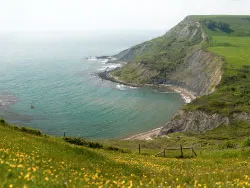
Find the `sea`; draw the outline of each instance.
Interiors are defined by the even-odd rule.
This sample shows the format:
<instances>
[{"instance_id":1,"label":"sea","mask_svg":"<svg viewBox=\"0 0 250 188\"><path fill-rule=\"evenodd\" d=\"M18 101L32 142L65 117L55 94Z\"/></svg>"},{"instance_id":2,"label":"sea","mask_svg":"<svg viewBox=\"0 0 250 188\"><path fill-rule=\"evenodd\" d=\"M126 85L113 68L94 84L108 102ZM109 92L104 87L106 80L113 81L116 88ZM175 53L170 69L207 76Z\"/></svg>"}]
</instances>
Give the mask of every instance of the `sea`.
<instances>
[{"instance_id":1,"label":"sea","mask_svg":"<svg viewBox=\"0 0 250 188\"><path fill-rule=\"evenodd\" d=\"M64 32L10 33L12 32L0 34L0 117L5 119L10 123L33 128L38 129L49 135L62 136L65 131L66 136L72 136L83 137L89 139L119 139L142 132L148 131L163 125L184 105L184 101L179 94L172 91L164 90L160 90L156 88L141 88L131 87L105 80L100 79L96 73L102 71L114 68L120 66L119 64L108 64L104 61L93 58L87 59L87 57L92 57L106 55L113 55L136 44L155 37L163 33L153 31L143 32L139 31L135 32L111 32L70 33Z\"/></svg>"}]
</instances>

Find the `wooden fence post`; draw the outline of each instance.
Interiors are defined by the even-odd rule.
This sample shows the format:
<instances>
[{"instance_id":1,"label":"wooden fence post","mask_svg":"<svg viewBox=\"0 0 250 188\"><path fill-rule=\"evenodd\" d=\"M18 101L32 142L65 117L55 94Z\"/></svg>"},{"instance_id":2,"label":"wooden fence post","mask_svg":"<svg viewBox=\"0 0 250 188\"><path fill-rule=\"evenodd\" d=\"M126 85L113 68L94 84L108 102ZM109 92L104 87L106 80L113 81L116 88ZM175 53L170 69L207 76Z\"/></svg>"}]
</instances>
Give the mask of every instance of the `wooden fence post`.
<instances>
[{"instance_id":1,"label":"wooden fence post","mask_svg":"<svg viewBox=\"0 0 250 188\"><path fill-rule=\"evenodd\" d=\"M196 152L195 152L193 147L192 146L192 151L195 155L196 156L197 156Z\"/></svg>"},{"instance_id":2,"label":"wooden fence post","mask_svg":"<svg viewBox=\"0 0 250 188\"><path fill-rule=\"evenodd\" d=\"M200 156L202 153L202 144L200 144Z\"/></svg>"},{"instance_id":3,"label":"wooden fence post","mask_svg":"<svg viewBox=\"0 0 250 188\"><path fill-rule=\"evenodd\" d=\"M183 157L183 151L181 143L180 145L181 157Z\"/></svg>"},{"instance_id":4,"label":"wooden fence post","mask_svg":"<svg viewBox=\"0 0 250 188\"><path fill-rule=\"evenodd\" d=\"M140 149L141 151L140 145L140 143L138 148L139 150L139 155L140 153Z\"/></svg>"},{"instance_id":5,"label":"wooden fence post","mask_svg":"<svg viewBox=\"0 0 250 188\"><path fill-rule=\"evenodd\" d=\"M197 158L197 155L195 151L193 146L191 147L192 146L188 147L183 147L180 143L180 148L166 148L162 151L156 154L155 156L158 156L163 154L164 157L166 157L166 150L178 150L176 151L180 150L180 158L183 158L184 157L184 153L183 150L190 150L191 152L192 158L194 154ZM139 145L139 154L140 152L140 143Z\"/></svg>"}]
</instances>

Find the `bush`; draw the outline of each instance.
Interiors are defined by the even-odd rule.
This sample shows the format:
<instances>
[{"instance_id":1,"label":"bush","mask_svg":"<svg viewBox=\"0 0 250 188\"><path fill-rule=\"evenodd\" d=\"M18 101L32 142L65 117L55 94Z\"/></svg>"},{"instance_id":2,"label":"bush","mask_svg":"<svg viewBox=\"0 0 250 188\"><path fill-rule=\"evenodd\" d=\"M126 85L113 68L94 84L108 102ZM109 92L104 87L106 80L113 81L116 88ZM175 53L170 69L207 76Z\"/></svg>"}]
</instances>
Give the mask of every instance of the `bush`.
<instances>
[{"instance_id":1,"label":"bush","mask_svg":"<svg viewBox=\"0 0 250 188\"><path fill-rule=\"evenodd\" d=\"M222 30L221 31L226 33L230 33L234 32L231 28L229 24L227 23L222 22L218 22L211 20L204 20L202 23L209 29L213 31L216 31L216 29Z\"/></svg>"},{"instance_id":2,"label":"bush","mask_svg":"<svg viewBox=\"0 0 250 188\"><path fill-rule=\"evenodd\" d=\"M96 148L99 149L103 148L103 145L102 145L97 142L86 142L88 143L88 147L92 148Z\"/></svg>"},{"instance_id":3,"label":"bush","mask_svg":"<svg viewBox=\"0 0 250 188\"><path fill-rule=\"evenodd\" d=\"M17 125L8 124L4 119L0 119L0 124L8 128L23 132L30 134L32 134L38 136L42 136L44 135L41 131L30 128L17 126Z\"/></svg>"},{"instance_id":4,"label":"bush","mask_svg":"<svg viewBox=\"0 0 250 188\"><path fill-rule=\"evenodd\" d=\"M96 148L100 149L103 148L103 145L99 144L98 142L94 142L86 141L86 140L82 138L66 137L65 136L64 140L69 143L76 145L85 146L92 148Z\"/></svg>"},{"instance_id":5,"label":"bush","mask_svg":"<svg viewBox=\"0 0 250 188\"><path fill-rule=\"evenodd\" d=\"M221 149L225 149L236 148L236 144L230 141L225 141L219 146Z\"/></svg>"},{"instance_id":6,"label":"bush","mask_svg":"<svg viewBox=\"0 0 250 188\"><path fill-rule=\"evenodd\" d=\"M0 122L2 125L6 125L8 123L3 119L1 117Z\"/></svg>"},{"instance_id":7,"label":"bush","mask_svg":"<svg viewBox=\"0 0 250 188\"><path fill-rule=\"evenodd\" d=\"M64 139L65 141L75 145L87 145L86 141L82 138L75 138L69 137L65 137Z\"/></svg>"},{"instance_id":8,"label":"bush","mask_svg":"<svg viewBox=\"0 0 250 188\"><path fill-rule=\"evenodd\" d=\"M107 147L107 150L120 152L123 153L129 153L129 151L116 147L112 146L108 146L110 147Z\"/></svg>"},{"instance_id":9,"label":"bush","mask_svg":"<svg viewBox=\"0 0 250 188\"><path fill-rule=\"evenodd\" d=\"M39 136L43 135L42 134L42 132L38 130L28 128L24 127L22 127L18 129L21 130L23 132L30 133L28 134L33 134Z\"/></svg>"},{"instance_id":10,"label":"bush","mask_svg":"<svg viewBox=\"0 0 250 188\"><path fill-rule=\"evenodd\" d=\"M249 147L250 145L250 137L248 138L243 142L243 146L245 147Z\"/></svg>"}]
</instances>

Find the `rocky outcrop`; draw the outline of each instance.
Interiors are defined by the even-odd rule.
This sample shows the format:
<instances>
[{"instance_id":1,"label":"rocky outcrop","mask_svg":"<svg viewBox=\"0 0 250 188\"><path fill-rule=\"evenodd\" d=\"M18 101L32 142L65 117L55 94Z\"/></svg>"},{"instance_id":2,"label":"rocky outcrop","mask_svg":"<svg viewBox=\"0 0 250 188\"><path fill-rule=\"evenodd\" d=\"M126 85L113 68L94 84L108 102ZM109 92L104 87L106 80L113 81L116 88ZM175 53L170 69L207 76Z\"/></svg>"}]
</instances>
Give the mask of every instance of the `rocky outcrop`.
<instances>
[{"instance_id":1,"label":"rocky outcrop","mask_svg":"<svg viewBox=\"0 0 250 188\"><path fill-rule=\"evenodd\" d=\"M163 36L176 36L180 39L184 39L190 41L195 41L199 40L200 41L205 39L205 33L202 28L200 23L193 18L193 16L187 16L186 18L174 27Z\"/></svg>"},{"instance_id":2,"label":"rocky outcrop","mask_svg":"<svg viewBox=\"0 0 250 188\"><path fill-rule=\"evenodd\" d=\"M250 114L249 114L245 112L240 112L242 113L234 113L232 116L233 119L236 120L247 122L249 122L250 124Z\"/></svg>"},{"instance_id":3,"label":"rocky outcrop","mask_svg":"<svg viewBox=\"0 0 250 188\"><path fill-rule=\"evenodd\" d=\"M186 112L183 112L179 115L176 116L162 128L159 135L165 135L169 133L178 132L193 132L202 133L208 130L214 129L215 128L221 125L228 125L230 122L228 117L225 117L218 114L214 114L210 115L204 112L200 111L190 111Z\"/></svg>"},{"instance_id":4,"label":"rocky outcrop","mask_svg":"<svg viewBox=\"0 0 250 188\"><path fill-rule=\"evenodd\" d=\"M159 134L159 136L164 135L168 135L166 134L177 132L189 132L202 133L206 131L211 130L221 125L228 125L232 122L236 120L241 121L250 122L250 114L249 114L245 112L237 113L232 114L230 117L219 115L221 114L208 114L202 111L194 111L180 112L180 114L176 116L162 128Z\"/></svg>"}]
</instances>

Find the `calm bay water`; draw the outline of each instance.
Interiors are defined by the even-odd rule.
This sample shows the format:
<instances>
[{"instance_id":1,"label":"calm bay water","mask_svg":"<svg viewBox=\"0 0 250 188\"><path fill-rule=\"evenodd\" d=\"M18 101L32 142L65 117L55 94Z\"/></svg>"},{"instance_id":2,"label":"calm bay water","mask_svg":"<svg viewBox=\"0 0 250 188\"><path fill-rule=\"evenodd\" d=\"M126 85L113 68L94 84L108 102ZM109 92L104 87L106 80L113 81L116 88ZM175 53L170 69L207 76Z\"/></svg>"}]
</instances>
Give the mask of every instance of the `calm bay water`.
<instances>
[{"instance_id":1,"label":"calm bay water","mask_svg":"<svg viewBox=\"0 0 250 188\"><path fill-rule=\"evenodd\" d=\"M149 130L163 125L176 112L183 106L184 102L178 94L171 92L162 92L149 88L131 88L107 81L99 79L94 73L104 69L107 65L99 61L88 61L84 58L88 56L105 55L112 55L140 41L117 38L113 37L109 39L76 37L57 37L31 38L9 37L3 36L0 41L0 115L9 121L9 122L36 128L53 135L62 136L65 131L67 135L98 139L109 138L119 138L136 133ZM137 39L142 41L148 38L145 37ZM29 108L31 104L36 107L33 109Z\"/></svg>"}]
</instances>

